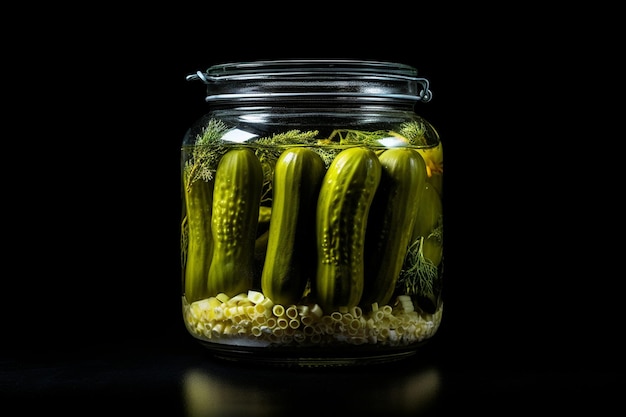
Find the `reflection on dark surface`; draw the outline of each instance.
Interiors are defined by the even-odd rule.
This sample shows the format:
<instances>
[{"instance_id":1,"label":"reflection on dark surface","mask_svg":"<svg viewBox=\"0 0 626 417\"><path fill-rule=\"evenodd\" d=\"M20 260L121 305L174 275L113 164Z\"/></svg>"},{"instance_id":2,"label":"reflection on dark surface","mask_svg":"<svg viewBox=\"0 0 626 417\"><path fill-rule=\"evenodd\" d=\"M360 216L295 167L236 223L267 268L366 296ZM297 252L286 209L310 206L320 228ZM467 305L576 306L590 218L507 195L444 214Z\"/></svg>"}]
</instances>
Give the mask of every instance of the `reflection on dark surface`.
<instances>
[{"instance_id":1,"label":"reflection on dark surface","mask_svg":"<svg viewBox=\"0 0 626 417\"><path fill-rule=\"evenodd\" d=\"M615 409L624 409L625 375L616 365L592 367L578 361L565 368L545 365L534 366L495 354L482 357L464 354L462 349L449 350L458 345L429 343L413 357L391 363L350 367L320 368L273 367L258 363L237 362L215 359L193 341L172 350L160 345L125 345L75 354L36 355L27 351L3 356L0 361L0 401L6 410L20 410L10 415L48 415L59 412L65 417L72 415L150 416L219 417L300 417L371 416L400 417L462 416L473 412L481 416L530 416L539 412L557 415L615 415Z\"/></svg>"},{"instance_id":2,"label":"reflection on dark surface","mask_svg":"<svg viewBox=\"0 0 626 417\"><path fill-rule=\"evenodd\" d=\"M388 365L389 372L383 372L379 365L377 372L370 368L330 369L262 369L251 367L244 369L239 363L234 371L230 364L216 362L209 366L193 367L186 371L183 380L183 395L187 417L222 416L332 415L328 412L349 415L356 413L363 415L422 415L435 405L440 389L440 376L438 371L431 367L415 369L402 362Z\"/></svg>"}]
</instances>

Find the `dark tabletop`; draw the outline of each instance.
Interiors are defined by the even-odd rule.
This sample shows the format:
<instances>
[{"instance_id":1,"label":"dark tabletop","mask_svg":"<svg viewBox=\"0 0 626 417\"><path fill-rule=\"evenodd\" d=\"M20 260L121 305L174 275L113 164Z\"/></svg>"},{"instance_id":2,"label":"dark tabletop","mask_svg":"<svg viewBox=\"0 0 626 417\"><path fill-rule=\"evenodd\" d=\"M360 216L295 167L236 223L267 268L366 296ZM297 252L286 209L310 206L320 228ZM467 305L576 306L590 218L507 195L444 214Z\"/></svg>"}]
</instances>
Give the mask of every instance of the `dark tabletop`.
<instances>
[{"instance_id":1,"label":"dark tabletop","mask_svg":"<svg viewBox=\"0 0 626 417\"><path fill-rule=\"evenodd\" d=\"M249 362L233 362L213 357L210 351L195 341L181 327L161 339L130 336L123 340L97 343L75 339L72 345L53 339L5 352L0 363L0 400L5 408L23 416L56 412L65 415L104 415L233 416L329 416L350 415L373 416L429 416L458 415L465 412L483 415L530 415L539 412L564 414L583 411L589 415L613 415L623 408L624 374L613 360L597 356L598 350L587 352L595 356L584 356L584 349L566 351L536 342L535 348L523 345L514 350L509 344L512 340L478 336L472 344L448 333L452 326L451 322L448 328L444 325L432 340L420 348L414 356L395 362L348 367L325 368L281 367Z\"/></svg>"}]
</instances>

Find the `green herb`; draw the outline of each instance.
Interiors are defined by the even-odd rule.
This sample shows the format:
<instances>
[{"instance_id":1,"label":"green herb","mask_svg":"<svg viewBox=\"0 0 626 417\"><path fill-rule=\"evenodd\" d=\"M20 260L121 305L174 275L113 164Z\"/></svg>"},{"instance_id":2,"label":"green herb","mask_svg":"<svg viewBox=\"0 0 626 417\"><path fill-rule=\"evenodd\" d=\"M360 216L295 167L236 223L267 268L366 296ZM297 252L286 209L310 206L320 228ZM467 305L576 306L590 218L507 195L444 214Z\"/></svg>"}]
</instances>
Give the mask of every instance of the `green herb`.
<instances>
[{"instance_id":1,"label":"green herb","mask_svg":"<svg viewBox=\"0 0 626 417\"><path fill-rule=\"evenodd\" d=\"M223 122L212 118L203 129L201 134L197 136L196 142L193 149L192 157L185 163L185 169L187 172L187 182L186 186L188 187L196 180L201 179L208 181L212 179L216 170L218 161L226 150L226 148L220 145L222 136L231 128Z\"/></svg>"},{"instance_id":2,"label":"green herb","mask_svg":"<svg viewBox=\"0 0 626 417\"><path fill-rule=\"evenodd\" d=\"M419 146L425 146L429 144L429 142L426 137L428 130L427 125L422 121L416 120L414 121L406 122L401 125L398 131L399 135L407 139L409 144Z\"/></svg>"},{"instance_id":3,"label":"green herb","mask_svg":"<svg viewBox=\"0 0 626 417\"><path fill-rule=\"evenodd\" d=\"M371 132L351 129L336 129L331 134L328 139L331 143L335 142L342 145L360 144L374 146L380 146L378 140L389 137L389 132L384 130L372 131Z\"/></svg>"},{"instance_id":4,"label":"green herb","mask_svg":"<svg viewBox=\"0 0 626 417\"><path fill-rule=\"evenodd\" d=\"M398 279L397 287L403 288L405 294L410 295L416 295L428 299L436 306L439 293L440 284L439 280L441 276L437 266L423 255L423 243L426 238L435 238L441 241L443 228L441 222L428 237L420 236L409 246L402 271Z\"/></svg>"}]
</instances>

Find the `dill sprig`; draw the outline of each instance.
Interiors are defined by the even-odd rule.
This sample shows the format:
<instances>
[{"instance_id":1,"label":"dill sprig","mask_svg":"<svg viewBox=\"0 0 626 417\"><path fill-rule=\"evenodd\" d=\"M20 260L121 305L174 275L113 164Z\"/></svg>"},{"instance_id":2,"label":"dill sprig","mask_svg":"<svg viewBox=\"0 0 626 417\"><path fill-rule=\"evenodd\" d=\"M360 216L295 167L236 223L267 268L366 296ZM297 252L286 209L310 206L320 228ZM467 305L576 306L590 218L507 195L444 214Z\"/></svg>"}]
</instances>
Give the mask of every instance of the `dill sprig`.
<instances>
[{"instance_id":1,"label":"dill sprig","mask_svg":"<svg viewBox=\"0 0 626 417\"><path fill-rule=\"evenodd\" d=\"M212 118L202 130L202 133L197 136L191 158L185 164L187 182L186 187L190 187L192 183L199 179L210 181L213 177L216 170L217 163L226 150L224 146L220 146L222 136L231 128L222 121Z\"/></svg>"},{"instance_id":2,"label":"dill sprig","mask_svg":"<svg viewBox=\"0 0 626 417\"><path fill-rule=\"evenodd\" d=\"M256 140L256 144L267 145L283 145L306 144L314 144L317 140L318 130L312 130L303 132L295 129L284 132L276 133L268 137L263 137Z\"/></svg>"},{"instance_id":3,"label":"dill sprig","mask_svg":"<svg viewBox=\"0 0 626 417\"><path fill-rule=\"evenodd\" d=\"M374 146L381 146L377 141L384 138L389 137L389 132L385 130L369 131L365 131L350 129L334 129L327 140L332 143L337 143L341 145L354 145L356 144Z\"/></svg>"},{"instance_id":4,"label":"dill sprig","mask_svg":"<svg viewBox=\"0 0 626 417\"><path fill-rule=\"evenodd\" d=\"M438 298L440 285L440 272L437 266L430 260L423 255L423 245L426 237L420 236L409 246L402 270L398 279L397 286L403 289L404 293L408 295L413 295L430 300L435 305ZM437 227L427 238L442 239L442 227Z\"/></svg>"},{"instance_id":5,"label":"dill sprig","mask_svg":"<svg viewBox=\"0 0 626 417\"><path fill-rule=\"evenodd\" d=\"M403 123L398 131L398 134L407 139L409 144L419 146L426 146L430 144L426 136L428 129L426 125L423 121L417 120L412 121Z\"/></svg>"}]
</instances>

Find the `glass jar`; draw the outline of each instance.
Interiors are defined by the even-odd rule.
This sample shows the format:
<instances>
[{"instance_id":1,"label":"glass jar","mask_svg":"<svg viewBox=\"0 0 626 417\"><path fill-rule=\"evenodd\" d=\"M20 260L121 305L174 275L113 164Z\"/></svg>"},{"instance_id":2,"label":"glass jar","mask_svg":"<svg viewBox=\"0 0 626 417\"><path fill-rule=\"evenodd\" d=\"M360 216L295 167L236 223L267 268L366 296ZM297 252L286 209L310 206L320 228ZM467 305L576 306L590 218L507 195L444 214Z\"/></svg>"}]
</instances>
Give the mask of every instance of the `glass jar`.
<instances>
[{"instance_id":1,"label":"glass jar","mask_svg":"<svg viewBox=\"0 0 626 417\"><path fill-rule=\"evenodd\" d=\"M418 77L416 68L398 63L354 60L279 60L221 64L187 76L188 80L200 80L206 87L209 110L186 132L181 149L182 211L182 306L184 323L190 334L217 356L225 359L257 361L279 365L316 366L353 365L393 361L415 355L417 348L434 336L442 319L443 228L442 219L443 147L435 127L414 112L415 103L431 100L428 80Z\"/></svg>"}]
</instances>

